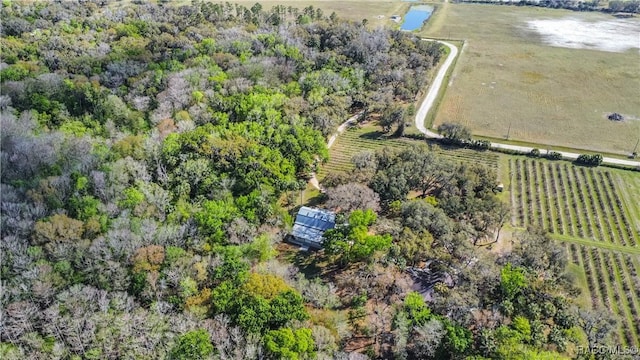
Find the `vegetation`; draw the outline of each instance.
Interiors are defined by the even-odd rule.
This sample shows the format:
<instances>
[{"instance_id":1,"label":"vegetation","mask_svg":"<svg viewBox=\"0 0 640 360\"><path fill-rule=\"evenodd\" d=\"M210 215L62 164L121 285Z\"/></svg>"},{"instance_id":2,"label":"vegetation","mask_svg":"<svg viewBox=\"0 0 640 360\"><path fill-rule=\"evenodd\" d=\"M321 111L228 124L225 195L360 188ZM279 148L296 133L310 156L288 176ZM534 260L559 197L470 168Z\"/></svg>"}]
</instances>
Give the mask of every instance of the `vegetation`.
<instances>
[{"instance_id":1,"label":"vegetation","mask_svg":"<svg viewBox=\"0 0 640 360\"><path fill-rule=\"evenodd\" d=\"M377 252L387 252L391 244L392 240L391 235L369 235L369 227L376 221L377 215L370 209L365 211L355 210L349 214L348 224L339 226L338 228L328 230L325 234L324 248L327 255L338 258L341 264L345 265L354 262L361 262L369 259Z\"/></svg>"},{"instance_id":2,"label":"vegetation","mask_svg":"<svg viewBox=\"0 0 640 360\"><path fill-rule=\"evenodd\" d=\"M443 53L439 45L396 30L367 28L310 6L302 9L193 2L182 6L146 4L106 4L88 1L77 3L9 2L1 8L3 56L0 103L2 135L0 140L2 237L0 353L3 359L42 358L298 359L363 357L357 351L376 358L559 358L573 355L577 345L605 343L612 322L577 308L572 300L577 291L565 272L564 250L535 228L523 230L513 250L495 254L480 246L495 243L509 213L495 194L497 155L403 145L355 155L350 176L327 176L326 206L339 210L337 227L325 233L325 250L305 255L282 243L296 209L281 206L285 194L301 189L310 173L329 158L324 139L343 119L360 110L372 117L388 116L398 138L422 80ZM618 264L619 272L609 276L608 285L630 271Z\"/></svg>"},{"instance_id":3,"label":"vegetation","mask_svg":"<svg viewBox=\"0 0 640 360\"><path fill-rule=\"evenodd\" d=\"M545 156L547 159L552 160L559 160L563 159L563 157L561 153L556 151L548 151Z\"/></svg>"},{"instance_id":4,"label":"vegetation","mask_svg":"<svg viewBox=\"0 0 640 360\"><path fill-rule=\"evenodd\" d=\"M118 8L91 1L79 3L11 2L2 6L2 153L2 344L16 350L17 357L40 358L60 357L115 358L138 356L154 358L252 358L263 352L275 357L335 356L339 336L311 319L305 304L311 301L321 307L329 302L315 297L318 292L331 295L326 285L277 270L285 266L275 260L274 242L280 242L291 216L278 205L282 193L300 188L317 163L328 160L324 137L347 115L372 104L411 101L427 71L440 59L440 46L399 31L366 29L362 24L342 21L316 8L295 9L278 6L265 11L259 3L249 7L199 2L177 7L142 4Z\"/></svg>"},{"instance_id":5,"label":"vegetation","mask_svg":"<svg viewBox=\"0 0 640 360\"><path fill-rule=\"evenodd\" d=\"M561 235L560 239L565 240L570 261L583 269L586 278L589 306L600 312L611 312L614 318L618 318L616 342L634 347L638 344L640 294L637 289L639 263L637 253L626 251L634 249L640 238L637 228L634 224L638 220L629 213L622 197L622 189L615 180L616 174L609 170L604 171L565 164L516 159L509 162L511 177L512 206L515 223L520 226L537 226L555 234ZM602 242L620 245L614 248L599 247ZM592 246L580 245L580 239L591 239Z\"/></svg>"},{"instance_id":6,"label":"vegetation","mask_svg":"<svg viewBox=\"0 0 640 360\"><path fill-rule=\"evenodd\" d=\"M602 164L603 158L601 154L580 154L576 160L576 164L584 165L589 166L598 166Z\"/></svg>"},{"instance_id":7,"label":"vegetation","mask_svg":"<svg viewBox=\"0 0 640 360\"><path fill-rule=\"evenodd\" d=\"M326 181L337 188L354 180L367 184L380 198L382 219L369 211L356 210L350 214L348 223L326 233L326 251L319 257L337 265L337 283L362 284L345 293L352 303L355 335L368 333L359 327L369 325L374 332L372 347L384 357L409 358L454 358L464 356L480 356L488 358L537 357L563 358L557 351L565 352L582 341L572 334L580 325L581 318L567 299L578 291L563 274L568 261L562 248L542 231L530 229L522 233L514 250L497 257L491 253L477 252L476 245L494 241L493 237L509 214L494 196L496 174L482 166L454 165L428 151L424 146L393 150L388 148L354 157L355 170L347 177L329 176ZM406 267L412 279L431 299L428 305L418 293L407 292L402 305L387 315L383 304L393 303L394 294L378 290L380 272L393 272L394 266ZM384 328L392 314L391 331L393 338L390 354L384 351ZM374 268L367 273L377 279L365 284L356 279L363 273L363 261ZM417 190L423 197L407 201L408 192ZM471 267L468 262L471 255L483 255ZM364 307L368 301L375 310L368 315ZM605 344L607 332L605 327L599 340ZM393 275L395 286L402 286L398 275ZM384 239L385 233L392 236L391 247ZM330 187L326 190L330 195L334 188Z\"/></svg>"},{"instance_id":8,"label":"vegetation","mask_svg":"<svg viewBox=\"0 0 640 360\"><path fill-rule=\"evenodd\" d=\"M438 130L443 137L440 141L446 145L451 145L470 148L478 150L487 150L491 148L491 142L487 140L471 140L471 131L464 126L454 123L445 123L438 126Z\"/></svg>"},{"instance_id":9,"label":"vegetation","mask_svg":"<svg viewBox=\"0 0 640 360\"><path fill-rule=\"evenodd\" d=\"M511 140L607 153L617 153L625 156L631 153L640 131L640 121L609 121L606 116L614 111L624 114L640 114L640 104L637 100L637 79L628 78L627 73L633 73L637 51L613 52L550 46L537 39L543 39L530 28L528 22L543 19L550 21L579 20L589 26L593 24L620 21L608 14L515 6L490 6L482 4L450 3L439 7L421 33L423 37L466 40L464 52L456 62L451 85L447 89L434 120L434 128L444 123L455 122L468 127L474 135L503 140L507 136ZM617 32L612 34L610 42L615 43ZM514 27L523 31L513 31Z\"/></svg>"},{"instance_id":10,"label":"vegetation","mask_svg":"<svg viewBox=\"0 0 640 360\"><path fill-rule=\"evenodd\" d=\"M530 155L532 157L537 158L541 157L541 153L539 149L537 148L533 148L530 152L529 156Z\"/></svg>"},{"instance_id":11,"label":"vegetation","mask_svg":"<svg viewBox=\"0 0 640 360\"><path fill-rule=\"evenodd\" d=\"M453 123L444 123L438 126L438 131L444 138L447 142L452 143L457 145L461 145L466 142L471 140L471 132L465 127L459 124Z\"/></svg>"},{"instance_id":12,"label":"vegetation","mask_svg":"<svg viewBox=\"0 0 640 360\"><path fill-rule=\"evenodd\" d=\"M195 330L186 333L178 338L177 343L171 354L170 358L175 359L183 359L203 360L208 358L212 353L214 349L209 338L209 334L203 330Z\"/></svg>"},{"instance_id":13,"label":"vegetation","mask_svg":"<svg viewBox=\"0 0 640 360\"><path fill-rule=\"evenodd\" d=\"M371 153L386 147L396 150L407 149L405 148L425 143L408 138L403 138L389 137L377 131L376 127L369 123L365 123L349 129L339 136L330 150L330 158L326 165L322 166L319 172L319 176L322 180L330 173L335 174L343 172L348 173L353 169L354 165L351 160L357 155L360 157L365 156L361 153ZM430 144L429 150L441 157L449 160L455 163L460 162L481 164L493 168L497 168L498 164L498 155L490 153L479 153L473 150L455 147L442 147L436 144Z\"/></svg>"}]
</instances>

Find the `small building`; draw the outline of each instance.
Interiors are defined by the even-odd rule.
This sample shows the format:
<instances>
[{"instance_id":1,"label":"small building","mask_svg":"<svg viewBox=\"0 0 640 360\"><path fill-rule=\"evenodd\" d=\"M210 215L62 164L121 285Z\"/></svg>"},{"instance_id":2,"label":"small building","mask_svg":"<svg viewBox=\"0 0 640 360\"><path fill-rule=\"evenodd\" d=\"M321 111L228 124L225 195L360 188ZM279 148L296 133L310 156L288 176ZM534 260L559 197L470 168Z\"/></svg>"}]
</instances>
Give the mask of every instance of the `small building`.
<instances>
[{"instance_id":1,"label":"small building","mask_svg":"<svg viewBox=\"0 0 640 360\"><path fill-rule=\"evenodd\" d=\"M335 228L335 213L325 210L302 206L298 212L289 241L304 248L322 249L323 234L327 230Z\"/></svg>"},{"instance_id":2,"label":"small building","mask_svg":"<svg viewBox=\"0 0 640 360\"><path fill-rule=\"evenodd\" d=\"M395 22L398 23L401 21L401 16L397 15L392 15L390 18L390 20Z\"/></svg>"}]
</instances>

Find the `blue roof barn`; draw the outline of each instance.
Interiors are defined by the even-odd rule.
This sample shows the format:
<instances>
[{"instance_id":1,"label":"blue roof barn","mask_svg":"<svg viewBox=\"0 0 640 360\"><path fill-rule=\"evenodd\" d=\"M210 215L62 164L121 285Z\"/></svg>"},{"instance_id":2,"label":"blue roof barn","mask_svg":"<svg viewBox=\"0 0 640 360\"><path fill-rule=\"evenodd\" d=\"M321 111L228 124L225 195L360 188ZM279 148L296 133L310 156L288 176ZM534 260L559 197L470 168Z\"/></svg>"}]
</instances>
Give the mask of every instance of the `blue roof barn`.
<instances>
[{"instance_id":1,"label":"blue roof barn","mask_svg":"<svg viewBox=\"0 0 640 360\"><path fill-rule=\"evenodd\" d=\"M323 235L326 230L335 228L335 213L329 211L302 206L300 209L296 217L292 232L290 242L301 246L304 248L310 248L321 249L322 247Z\"/></svg>"}]
</instances>

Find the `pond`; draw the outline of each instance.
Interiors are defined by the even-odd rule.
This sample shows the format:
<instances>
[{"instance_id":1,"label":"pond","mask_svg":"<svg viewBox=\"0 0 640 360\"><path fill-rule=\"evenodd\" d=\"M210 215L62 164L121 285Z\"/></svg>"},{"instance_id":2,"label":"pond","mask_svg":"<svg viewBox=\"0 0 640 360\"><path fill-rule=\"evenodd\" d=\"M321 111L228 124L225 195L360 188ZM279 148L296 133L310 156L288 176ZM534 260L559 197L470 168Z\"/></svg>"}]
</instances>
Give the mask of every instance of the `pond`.
<instances>
[{"instance_id":1,"label":"pond","mask_svg":"<svg viewBox=\"0 0 640 360\"><path fill-rule=\"evenodd\" d=\"M404 22L401 27L401 30L410 31L415 30L421 28L424 22L429 19L434 10L433 6L425 5L416 5L411 7L409 11L405 16Z\"/></svg>"}]
</instances>

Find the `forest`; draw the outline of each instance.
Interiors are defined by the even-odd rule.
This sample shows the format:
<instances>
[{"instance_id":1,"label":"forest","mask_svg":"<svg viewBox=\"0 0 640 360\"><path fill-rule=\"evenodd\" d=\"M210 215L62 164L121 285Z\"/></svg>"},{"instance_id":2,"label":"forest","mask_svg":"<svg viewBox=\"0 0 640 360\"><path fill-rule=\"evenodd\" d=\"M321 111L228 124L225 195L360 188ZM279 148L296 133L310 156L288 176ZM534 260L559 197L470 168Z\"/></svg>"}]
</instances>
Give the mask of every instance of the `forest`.
<instances>
[{"instance_id":1,"label":"forest","mask_svg":"<svg viewBox=\"0 0 640 360\"><path fill-rule=\"evenodd\" d=\"M496 171L483 166L452 163L419 146L400 151L365 152L353 158L354 173L329 176L320 206L338 212L339 225L325 234L325 250L311 254L298 254L284 243L298 207L291 200L305 185L312 171L329 157L325 140L348 117L359 112L379 115L387 132L397 123L399 136L430 70L437 65L444 51L440 45L397 30L367 27L365 23L349 22L315 8L245 6L198 1L182 6L143 3L117 7L109 1L3 1L1 12L0 114L1 128L0 359L364 359L368 358L507 359L552 359L576 357L576 347L604 345L614 324L606 314L579 309L572 300L578 291L566 269L565 251L539 229L524 230L510 251L498 254L486 250L508 217L508 208L495 196Z\"/></svg>"}]
</instances>

